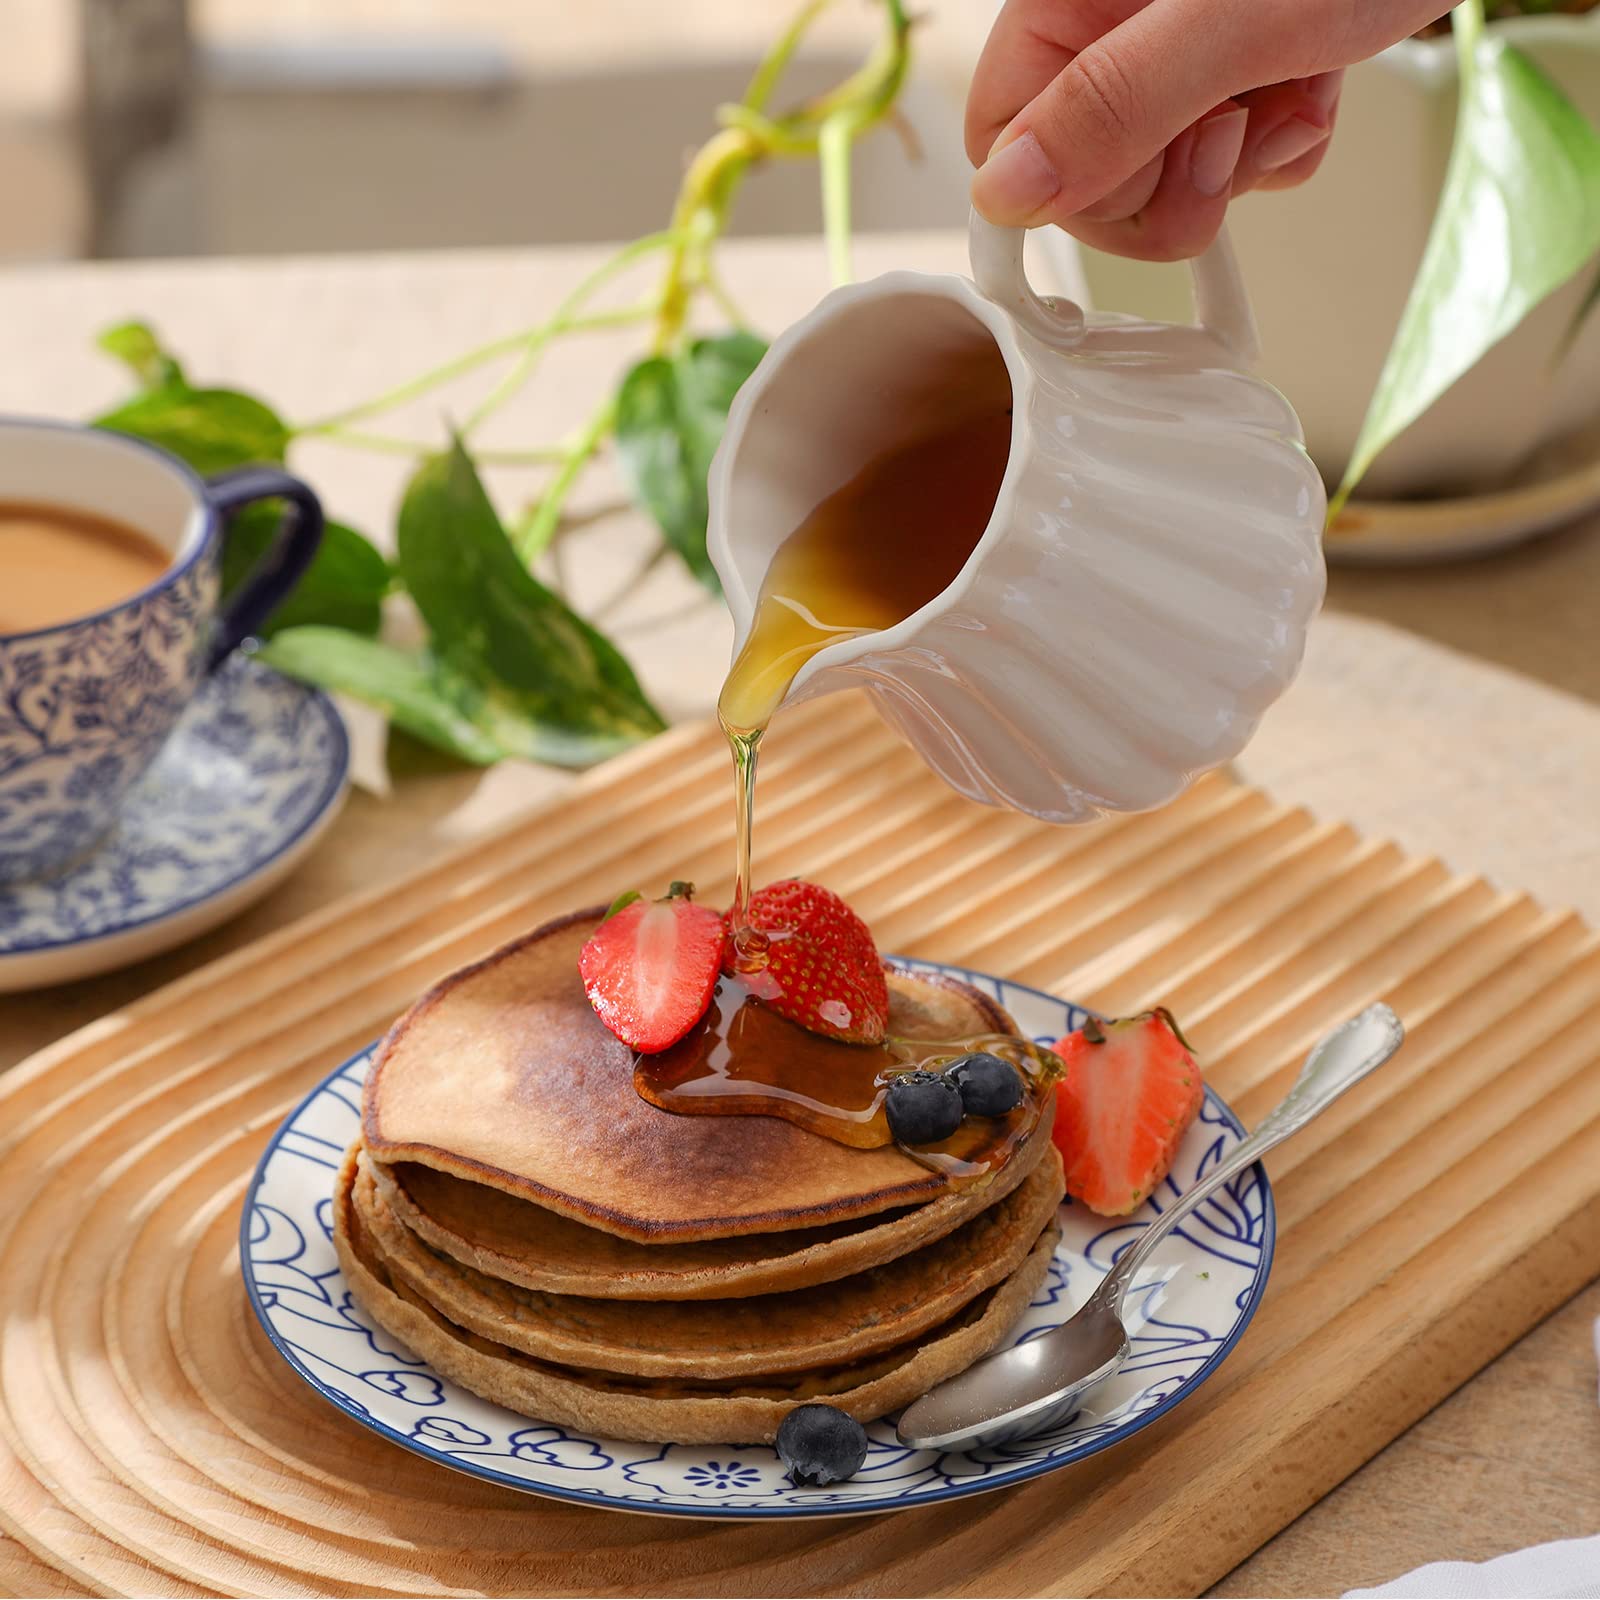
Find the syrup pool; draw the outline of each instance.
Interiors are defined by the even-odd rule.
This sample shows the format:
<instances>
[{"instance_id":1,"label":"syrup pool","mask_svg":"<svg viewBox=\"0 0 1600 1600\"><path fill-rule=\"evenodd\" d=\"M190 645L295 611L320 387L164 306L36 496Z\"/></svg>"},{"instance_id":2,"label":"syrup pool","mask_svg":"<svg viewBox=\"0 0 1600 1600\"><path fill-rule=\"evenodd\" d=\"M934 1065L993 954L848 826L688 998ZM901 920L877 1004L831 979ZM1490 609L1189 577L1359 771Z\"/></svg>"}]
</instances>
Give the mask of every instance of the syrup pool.
<instances>
[{"instance_id":1,"label":"syrup pool","mask_svg":"<svg viewBox=\"0 0 1600 1600\"><path fill-rule=\"evenodd\" d=\"M883 1105L894 1076L916 1069L939 1070L968 1051L987 1051L1011 1062L1023 1076L1024 1098L1014 1110L999 1118L968 1116L948 1140L925 1146L900 1146L904 1153L962 1187L987 1181L1033 1133L1062 1064L1053 1052L1025 1040L1002 1034L976 1034L959 1040L939 1041L889 1037L878 1047L838 1042L798 1027L759 1002L736 974L720 978L708 1013L684 1039L666 1051L636 1058L633 1083L641 1097L665 1110L683 1114L774 1115L848 1146L870 1150L895 1143Z\"/></svg>"}]
</instances>

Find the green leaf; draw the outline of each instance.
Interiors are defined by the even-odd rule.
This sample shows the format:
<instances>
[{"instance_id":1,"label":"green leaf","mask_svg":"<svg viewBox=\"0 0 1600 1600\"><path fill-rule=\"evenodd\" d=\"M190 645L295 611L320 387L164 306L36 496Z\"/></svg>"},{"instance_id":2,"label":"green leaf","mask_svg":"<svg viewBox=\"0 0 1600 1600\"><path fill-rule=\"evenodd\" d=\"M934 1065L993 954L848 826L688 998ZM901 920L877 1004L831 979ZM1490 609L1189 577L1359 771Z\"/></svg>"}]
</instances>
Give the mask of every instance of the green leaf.
<instances>
[{"instance_id":1,"label":"green leaf","mask_svg":"<svg viewBox=\"0 0 1600 1600\"><path fill-rule=\"evenodd\" d=\"M264 638L284 629L310 625L327 625L370 636L379 632L382 600L391 586L392 572L388 561L364 536L342 523L327 521L322 541L310 567L260 631ZM259 562L276 534L283 513L280 501L248 505L230 519L224 543L222 574L224 594L232 591Z\"/></svg>"},{"instance_id":2,"label":"green leaf","mask_svg":"<svg viewBox=\"0 0 1600 1600\"><path fill-rule=\"evenodd\" d=\"M441 692L498 747L503 755L554 766L583 769L621 753L662 727L620 725L598 717L590 726L575 722L568 709L542 712L535 698L507 686L477 665L456 659L435 659L432 675Z\"/></svg>"},{"instance_id":3,"label":"green leaf","mask_svg":"<svg viewBox=\"0 0 1600 1600\"><path fill-rule=\"evenodd\" d=\"M414 653L334 627L308 625L280 630L255 650L256 658L293 678L370 703L411 735L468 763L485 766L510 757L560 766L585 767L622 751L637 739L613 733L591 733L538 723L504 689L421 652Z\"/></svg>"},{"instance_id":4,"label":"green leaf","mask_svg":"<svg viewBox=\"0 0 1600 1600\"><path fill-rule=\"evenodd\" d=\"M629 371L619 392L616 431L621 462L632 493L658 523L667 541L701 582L714 591L720 588L706 552L707 476L735 394L766 352L765 342L746 332L697 341L680 355L651 357Z\"/></svg>"},{"instance_id":5,"label":"green leaf","mask_svg":"<svg viewBox=\"0 0 1600 1600\"><path fill-rule=\"evenodd\" d=\"M1329 517L1337 511L1377 455L1548 294L1572 277L1600 247L1600 138L1556 85L1524 54L1484 30L1481 0L1469 0L1452 14L1461 79L1455 138L1436 217L1412 291Z\"/></svg>"},{"instance_id":6,"label":"green leaf","mask_svg":"<svg viewBox=\"0 0 1600 1600\"><path fill-rule=\"evenodd\" d=\"M142 321L133 320L110 328L101 333L96 342L100 349L126 364L145 388L187 387L185 376L179 363L162 344L152 328Z\"/></svg>"},{"instance_id":7,"label":"green leaf","mask_svg":"<svg viewBox=\"0 0 1600 1600\"><path fill-rule=\"evenodd\" d=\"M249 395L226 389L195 390L178 385L149 390L94 420L95 426L139 437L170 451L203 475L253 463L282 462L290 437L289 429L269 406Z\"/></svg>"},{"instance_id":8,"label":"green leaf","mask_svg":"<svg viewBox=\"0 0 1600 1600\"><path fill-rule=\"evenodd\" d=\"M516 754L581 766L661 730L665 724L644 694L627 662L611 643L530 574L515 553L466 451L458 441L450 451L423 462L409 485L399 515L397 547L400 576L430 628L432 653L456 678L455 691L477 721Z\"/></svg>"},{"instance_id":9,"label":"green leaf","mask_svg":"<svg viewBox=\"0 0 1600 1600\"><path fill-rule=\"evenodd\" d=\"M492 765L507 753L495 739L461 711L450 693L440 685L428 659L332 626L303 626L279 631L255 651L255 657L287 675L322 688L351 695L383 710L392 722L423 741L475 765Z\"/></svg>"},{"instance_id":10,"label":"green leaf","mask_svg":"<svg viewBox=\"0 0 1600 1600\"><path fill-rule=\"evenodd\" d=\"M175 454L203 475L255 463L282 463L292 434L288 427L271 407L252 395L228 389L196 389L189 385L182 368L147 323L132 320L105 330L96 342L100 348L126 364L145 388L137 396L97 418L94 425L147 440Z\"/></svg>"}]
</instances>

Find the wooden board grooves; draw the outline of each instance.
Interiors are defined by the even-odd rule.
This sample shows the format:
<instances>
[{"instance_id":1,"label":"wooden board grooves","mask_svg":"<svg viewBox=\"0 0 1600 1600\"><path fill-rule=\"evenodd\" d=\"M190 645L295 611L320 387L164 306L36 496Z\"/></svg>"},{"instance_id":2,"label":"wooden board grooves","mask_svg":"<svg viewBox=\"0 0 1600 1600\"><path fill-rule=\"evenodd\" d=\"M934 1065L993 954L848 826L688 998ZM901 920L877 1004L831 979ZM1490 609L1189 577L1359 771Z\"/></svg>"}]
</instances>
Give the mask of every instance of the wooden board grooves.
<instances>
[{"instance_id":1,"label":"wooden board grooves","mask_svg":"<svg viewBox=\"0 0 1600 1600\"><path fill-rule=\"evenodd\" d=\"M594 775L565 800L397 884L328 909L47 1050L0 1082L0 1277L8 1298L0 1408L0 1593L351 1594L590 1592L1188 1592L1218 1576L1600 1269L1600 941L1580 922L1211 776L1161 813L1065 832L968 805L935 784L860 703L846 698L788 715L764 755L758 872L817 875L853 899L887 946L999 970L1117 1012L1166 999L1189 1024L1213 1082L1252 1120L1272 1103L1319 1032L1372 997L1390 998L1412 1028L1406 1053L1278 1156L1280 1239L1274 1283L1253 1329L1202 1395L1120 1451L1034 1486L872 1523L697 1527L537 1502L444 1472L366 1435L302 1388L263 1341L239 1291L233 1236L244 1181L268 1131L313 1080L375 1035L427 981L547 915L687 874L715 901L730 884L730 781L726 752L711 729L680 730Z\"/></svg>"}]
</instances>

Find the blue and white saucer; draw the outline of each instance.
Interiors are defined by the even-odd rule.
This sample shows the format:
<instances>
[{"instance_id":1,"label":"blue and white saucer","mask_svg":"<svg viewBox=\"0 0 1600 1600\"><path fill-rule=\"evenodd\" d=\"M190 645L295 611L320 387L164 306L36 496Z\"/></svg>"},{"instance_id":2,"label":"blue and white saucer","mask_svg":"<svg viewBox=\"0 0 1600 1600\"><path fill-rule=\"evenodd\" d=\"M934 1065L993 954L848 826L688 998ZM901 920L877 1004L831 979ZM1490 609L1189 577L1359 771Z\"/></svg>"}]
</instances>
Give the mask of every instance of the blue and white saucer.
<instances>
[{"instance_id":1,"label":"blue and white saucer","mask_svg":"<svg viewBox=\"0 0 1600 1600\"><path fill-rule=\"evenodd\" d=\"M105 972L157 954L220 924L269 892L308 853L335 816L345 792L349 761L348 736L329 698L246 658L233 656L204 684L155 762L133 792L115 828L89 856L50 879L0 887L0 992L32 989Z\"/></svg>"},{"instance_id":2,"label":"blue and white saucer","mask_svg":"<svg viewBox=\"0 0 1600 1600\"><path fill-rule=\"evenodd\" d=\"M376 1327L354 1300L340 1272L331 1238L332 1185L344 1151L359 1130L362 1085L371 1062L371 1048L339 1067L295 1109L262 1155L241 1220L240 1257L249 1298L271 1341L300 1375L327 1399L371 1430L443 1465L508 1487L625 1511L731 1519L865 1514L918 1506L1011 1485L1066 1466L1126 1439L1193 1394L1238 1342L1261 1300L1272 1258L1276 1222L1269 1185L1259 1165L1223 1187L1168 1239L1126 1299L1134 1355L1118 1374L1091 1392L1079 1414L1049 1432L1001 1447L961 1454L906 1450L887 1421L874 1424L867 1462L855 1479L826 1489L795 1488L771 1447L638 1444L587 1435L516 1414L454 1386ZM1210 1090L1164 1186L1138 1214L1112 1224L1069 1202L1062 1210L1063 1237L1043 1288L1009 1339L1017 1344L1061 1323L1086 1298L1120 1252L1169 1201L1210 1169L1244 1133L1236 1117ZM1046 993L960 968L914 963L925 970L949 972L995 994L1029 1034L1049 1043L1080 1025L1086 1013Z\"/></svg>"}]
</instances>

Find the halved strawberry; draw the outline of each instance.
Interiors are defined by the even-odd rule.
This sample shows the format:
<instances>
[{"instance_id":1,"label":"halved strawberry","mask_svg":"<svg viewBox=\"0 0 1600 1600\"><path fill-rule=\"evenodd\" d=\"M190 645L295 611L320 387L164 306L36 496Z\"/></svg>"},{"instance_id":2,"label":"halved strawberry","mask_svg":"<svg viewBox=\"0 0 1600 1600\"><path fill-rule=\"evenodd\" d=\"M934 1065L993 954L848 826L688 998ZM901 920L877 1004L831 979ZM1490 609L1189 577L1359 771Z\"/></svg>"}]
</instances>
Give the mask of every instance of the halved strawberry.
<instances>
[{"instance_id":1,"label":"halved strawberry","mask_svg":"<svg viewBox=\"0 0 1600 1600\"><path fill-rule=\"evenodd\" d=\"M635 892L621 896L580 952L579 968L590 1002L609 1032L644 1054L662 1051L683 1038L707 1012L724 957L726 937L722 916L692 902L693 885L674 882L663 899L647 902Z\"/></svg>"},{"instance_id":2,"label":"halved strawberry","mask_svg":"<svg viewBox=\"0 0 1600 1600\"><path fill-rule=\"evenodd\" d=\"M1100 1022L1093 1018L1053 1047L1067 1065L1058 1089L1053 1138L1063 1157L1067 1192L1101 1215L1122 1216L1136 1209L1167 1174L1180 1141L1204 1099L1201 1073L1175 1019L1164 1007L1129 1018Z\"/></svg>"},{"instance_id":3,"label":"halved strawberry","mask_svg":"<svg viewBox=\"0 0 1600 1600\"><path fill-rule=\"evenodd\" d=\"M846 1042L876 1044L883 1040L888 1018L888 990L881 960L867 926L838 896L826 889L797 879L782 880L756 892L749 903L749 926L765 937L765 948L758 939L734 969L755 994L781 1015L814 1032Z\"/></svg>"}]
</instances>

